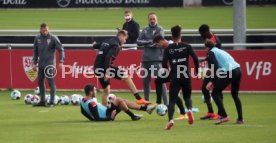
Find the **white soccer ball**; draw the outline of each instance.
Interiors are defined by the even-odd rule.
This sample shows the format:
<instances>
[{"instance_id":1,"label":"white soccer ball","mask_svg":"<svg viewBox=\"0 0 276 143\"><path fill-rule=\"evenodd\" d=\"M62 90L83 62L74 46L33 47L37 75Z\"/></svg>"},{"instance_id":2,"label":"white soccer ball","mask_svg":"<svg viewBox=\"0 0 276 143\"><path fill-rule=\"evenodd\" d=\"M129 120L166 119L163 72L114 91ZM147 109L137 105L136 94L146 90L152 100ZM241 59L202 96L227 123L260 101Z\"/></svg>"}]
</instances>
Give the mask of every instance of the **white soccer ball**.
<instances>
[{"instance_id":1,"label":"white soccer ball","mask_svg":"<svg viewBox=\"0 0 276 143\"><path fill-rule=\"evenodd\" d=\"M33 95L31 94L27 94L26 96L25 94L24 100L25 104L31 104L31 99Z\"/></svg>"},{"instance_id":2,"label":"white soccer ball","mask_svg":"<svg viewBox=\"0 0 276 143\"><path fill-rule=\"evenodd\" d=\"M81 98L79 94L73 94L71 97L71 104L74 105L79 105L81 101L80 98Z\"/></svg>"},{"instance_id":3,"label":"white soccer ball","mask_svg":"<svg viewBox=\"0 0 276 143\"><path fill-rule=\"evenodd\" d=\"M168 110L167 106L163 104L159 104L158 106L157 104L156 111L159 116L165 116L167 114Z\"/></svg>"},{"instance_id":4,"label":"white soccer ball","mask_svg":"<svg viewBox=\"0 0 276 143\"><path fill-rule=\"evenodd\" d=\"M110 104L114 101L116 100L116 95L112 94L109 94L107 98L108 98L108 103L110 103Z\"/></svg>"},{"instance_id":5,"label":"white soccer ball","mask_svg":"<svg viewBox=\"0 0 276 143\"><path fill-rule=\"evenodd\" d=\"M60 97L60 101L61 105L68 105L70 103L70 99L67 95L63 95Z\"/></svg>"},{"instance_id":6,"label":"white soccer ball","mask_svg":"<svg viewBox=\"0 0 276 143\"><path fill-rule=\"evenodd\" d=\"M39 87L36 87L34 90L34 94L36 95L40 95L40 91Z\"/></svg>"},{"instance_id":7,"label":"white soccer ball","mask_svg":"<svg viewBox=\"0 0 276 143\"><path fill-rule=\"evenodd\" d=\"M116 95L112 94L109 94L107 98L108 106L109 107L111 107L111 103L116 100Z\"/></svg>"},{"instance_id":8,"label":"white soccer ball","mask_svg":"<svg viewBox=\"0 0 276 143\"><path fill-rule=\"evenodd\" d=\"M55 95L55 98L54 98L54 105L58 105L60 103L60 97L56 95ZM50 99L51 99L49 94L49 96L46 96L45 100L46 99L46 102L47 104L50 104ZM47 99L46 99L47 98Z\"/></svg>"},{"instance_id":9,"label":"white soccer ball","mask_svg":"<svg viewBox=\"0 0 276 143\"><path fill-rule=\"evenodd\" d=\"M45 95L45 102L47 103L48 100L50 100L50 95Z\"/></svg>"},{"instance_id":10,"label":"white soccer ball","mask_svg":"<svg viewBox=\"0 0 276 143\"><path fill-rule=\"evenodd\" d=\"M54 104L57 105L61 102L59 101L61 101L59 96L55 95Z\"/></svg>"},{"instance_id":11,"label":"white soccer ball","mask_svg":"<svg viewBox=\"0 0 276 143\"><path fill-rule=\"evenodd\" d=\"M19 100L21 96L21 92L18 90L13 90L11 93L11 99L14 100Z\"/></svg>"},{"instance_id":12,"label":"white soccer ball","mask_svg":"<svg viewBox=\"0 0 276 143\"><path fill-rule=\"evenodd\" d=\"M34 105L38 104L40 101L40 97L36 95L33 95L31 99L31 104Z\"/></svg>"}]
</instances>

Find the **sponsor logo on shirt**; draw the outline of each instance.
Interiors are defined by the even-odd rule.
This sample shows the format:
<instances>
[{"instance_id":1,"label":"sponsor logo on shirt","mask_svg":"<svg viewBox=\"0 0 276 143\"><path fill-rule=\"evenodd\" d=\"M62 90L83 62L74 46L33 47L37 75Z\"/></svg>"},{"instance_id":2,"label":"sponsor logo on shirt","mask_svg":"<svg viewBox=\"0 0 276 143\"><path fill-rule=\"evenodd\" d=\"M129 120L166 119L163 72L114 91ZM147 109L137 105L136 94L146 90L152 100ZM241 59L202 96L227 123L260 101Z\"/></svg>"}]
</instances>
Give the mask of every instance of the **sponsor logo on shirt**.
<instances>
[{"instance_id":1,"label":"sponsor logo on shirt","mask_svg":"<svg viewBox=\"0 0 276 143\"><path fill-rule=\"evenodd\" d=\"M186 58L182 58L180 59L172 59L172 63L174 64L184 62L188 60Z\"/></svg>"}]
</instances>

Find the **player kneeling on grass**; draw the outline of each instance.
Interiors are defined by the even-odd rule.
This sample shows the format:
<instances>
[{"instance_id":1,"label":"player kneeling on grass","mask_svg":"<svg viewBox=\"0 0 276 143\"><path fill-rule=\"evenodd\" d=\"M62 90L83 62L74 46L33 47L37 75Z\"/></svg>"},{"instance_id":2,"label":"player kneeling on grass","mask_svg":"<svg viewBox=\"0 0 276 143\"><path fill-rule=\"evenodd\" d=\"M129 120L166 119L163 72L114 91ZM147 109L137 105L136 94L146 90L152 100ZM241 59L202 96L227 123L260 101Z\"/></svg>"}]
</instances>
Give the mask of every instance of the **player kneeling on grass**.
<instances>
[{"instance_id":1,"label":"player kneeling on grass","mask_svg":"<svg viewBox=\"0 0 276 143\"><path fill-rule=\"evenodd\" d=\"M222 95L222 91L230 84L231 84L231 94L234 100L238 114L237 124L243 124L242 105L238 95L240 84L241 76L241 72L240 65L236 62L232 56L223 50L217 48L212 40L206 40L205 45L206 49L208 52L208 65L210 69L211 69L208 75L210 76L210 80L206 87L207 90L212 90L211 94L220 112L221 119L215 124L219 124L230 121L229 120L229 119L226 112L221 98L220 95Z\"/></svg>"},{"instance_id":2,"label":"player kneeling on grass","mask_svg":"<svg viewBox=\"0 0 276 143\"><path fill-rule=\"evenodd\" d=\"M84 87L84 91L86 95L86 97L82 99L81 106L81 113L87 118L92 121L110 121L114 120L117 114L122 110L131 117L132 120L137 120L141 119L142 116L138 115L136 115L129 110L130 109L145 111L151 115L152 111L156 108L156 105L139 105L118 97L112 101L110 107L105 106L100 103L97 102L97 97L96 99L97 92L95 86L89 84Z\"/></svg>"}]
</instances>

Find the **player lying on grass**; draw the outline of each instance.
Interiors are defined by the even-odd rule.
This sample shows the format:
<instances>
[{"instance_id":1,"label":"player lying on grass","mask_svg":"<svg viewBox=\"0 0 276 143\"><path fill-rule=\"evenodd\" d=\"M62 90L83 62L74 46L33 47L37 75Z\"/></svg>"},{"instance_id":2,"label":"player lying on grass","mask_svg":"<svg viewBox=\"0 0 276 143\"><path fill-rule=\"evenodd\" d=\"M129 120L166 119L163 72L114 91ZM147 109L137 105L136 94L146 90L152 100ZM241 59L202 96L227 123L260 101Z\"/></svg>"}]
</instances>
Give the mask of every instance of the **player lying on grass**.
<instances>
[{"instance_id":1,"label":"player lying on grass","mask_svg":"<svg viewBox=\"0 0 276 143\"><path fill-rule=\"evenodd\" d=\"M137 101L135 102L138 104L150 104L150 102L145 100L141 98L136 87L133 82L130 76L124 70L117 67L113 65L113 63L116 59L118 55L121 50L121 46L125 43L127 38L128 38L128 34L127 31L123 30L119 30L116 37L110 39L104 42L96 44L93 46L99 49L95 60L94 67L94 71L98 78L103 89L102 104L106 106L107 104L107 96L109 95L110 91L110 80L111 78L119 80L122 80L129 88L132 93L135 97Z\"/></svg>"},{"instance_id":2,"label":"player lying on grass","mask_svg":"<svg viewBox=\"0 0 276 143\"><path fill-rule=\"evenodd\" d=\"M188 109L187 116L188 114L188 120L189 124L193 124L194 120L194 118L192 112L192 106L191 93L192 87L190 70L189 61L189 57L191 56L193 60L195 67L195 73L198 74L198 70L199 66L198 58L193 49L191 45L182 42L181 37L181 27L179 26L175 26L171 28L172 34L172 38L174 43L169 45L164 51L163 61L162 62L162 66L165 70L169 70L171 76L169 93L169 97L168 116L169 121L166 126L165 130L169 130L173 127L174 123L173 117L174 113L174 108L175 104L177 101L180 89L181 90L182 90L184 100L186 105Z\"/></svg>"},{"instance_id":3,"label":"player lying on grass","mask_svg":"<svg viewBox=\"0 0 276 143\"><path fill-rule=\"evenodd\" d=\"M212 40L206 40L205 45L206 49L208 52L209 57L208 58L208 64L210 69L211 69L208 75L210 76L210 80L207 85L206 88L208 91L212 90L211 94L218 108L221 113L221 117L220 120L215 124L219 124L230 121L224 107L223 102L220 96L222 92L227 86L231 84L231 93L232 97L234 100L236 107L238 115L237 124L244 124L242 110L242 105L240 100L238 96L240 85L241 76L241 72L240 65L236 62L232 56L225 51L217 48ZM210 67L213 66L213 69Z\"/></svg>"},{"instance_id":4,"label":"player lying on grass","mask_svg":"<svg viewBox=\"0 0 276 143\"><path fill-rule=\"evenodd\" d=\"M156 107L156 105L139 105L126 100L119 97L114 98L111 102L109 106L110 107L105 106L102 104L97 102L97 97L96 99L97 93L97 91L94 85L89 84L84 87L84 91L86 96L81 102L81 113L87 118L92 121L110 121L114 120L117 114L122 110L127 114L128 114L133 121L138 120L140 120L142 116L140 115L136 115L128 109L131 109L145 111L150 114L151 114Z\"/></svg>"},{"instance_id":5,"label":"player lying on grass","mask_svg":"<svg viewBox=\"0 0 276 143\"><path fill-rule=\"evenodd\" d=\"M206 103L208 111L204 116L199 119L203 120L210 119L215 120L220 118L219 113L220 115L220 111L218 111L218 114L215 114L213 109L211 101L211 97L210 93L206 88L206 86L210 80L210 78L206 77L204 77L201 90L204 97L204 102ZM217 48L221 48L221 43L218 37L210 31L210 27L206 24L202 24L198 29L200 34L204 41L204 42L208 39L213 41ZM201 62L208 61L208 54L207 52L207 57L205 59L201 60L198 60ZM221 100L223 100L223 96L221 95L220 94Z\"/></svg>"}]
</instances>

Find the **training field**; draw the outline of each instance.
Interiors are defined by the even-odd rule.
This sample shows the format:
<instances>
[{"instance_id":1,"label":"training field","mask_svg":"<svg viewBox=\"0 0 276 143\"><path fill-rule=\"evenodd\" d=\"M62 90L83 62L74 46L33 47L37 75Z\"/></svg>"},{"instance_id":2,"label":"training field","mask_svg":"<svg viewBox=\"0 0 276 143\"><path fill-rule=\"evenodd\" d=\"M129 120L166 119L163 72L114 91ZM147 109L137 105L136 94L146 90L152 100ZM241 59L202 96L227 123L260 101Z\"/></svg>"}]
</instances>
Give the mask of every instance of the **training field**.
<instances>
[{"instance_id":1,"label":"training field","mask_svg":"<svg viewBox=\"0 0 276 143\"><path fill-rule=\"evenodd\" d=\"M9 98L10 91L0 91L0 103L1 107L0 114L0 138L2 143L33 143L31 142L48 143L58 142L61 143L80 143L84 142L107 143L161 143L171 143L176 142L181 143L185 142L194 143L200 143L204 142L209 143L231 143L235 142L244 143L274 143L276 139L276 118L275 114L276 108L275 102L276 98L275 94L240 94L241 99L243 104L245 123L244 125L238 125L234 124L236 117L236 112L233 100L229 94L225 94L225 98L224 102L230 118L230 122L219 126L212 124L215 122L210 120L201 122L198 118L206 112L205 104L202 102L200 94L193 94L192 96L194 107L200 108L200 112L194 114L196 120L194 125L188 125L186 120L180 121L176 121L174 128L170 131L165 131L164 128L167 121L167 116L162 117L153 112L152 116L145 113L136 111L134 112L145 116L139 121L131 121L127 115L122 112L117 116L116 121L110 122L90 122L81 115L79 106L67 105L59 105L54 108L38 107L34 107L25 104L23 99L25 94L34 92L32 91L26 92L22 92L23 96L21 99L16 101ZM134 98L128 93L116 93L117 95L134 101ZM58 95L66 94L70 95L77 92L57 92ZM155 97L152 93L152 101L155 101ZM102 94L98 93L99 97Z\"/></svg>"},{"instance_id":2,"label":"training field","mask_svg":"<svg viewBox=\"0 0 276 143\"><path fill-rule=\"evenodd\" d=\"M276 143L276 97L275 93L245 93L239 94L242 102L245 122L244 126L235 124L237 116L235 106L230 94L225 94L224 99L224 104L230 118L230 122L222 125L214 125L215 121L209 120L204 122L198 119L207 112L207 107L202 101L200 93L192 93L193 106L201 111L194 114L196 120L193 125L188 125L187 120L177 121L171 131L165 131L164 128L167 122L167 115L163 117L158 116L155 111L152 115L139 111L133 111L138 114L143 114L143 118L139 121L132 121L123 111L117 116L116 121L110 122L91 122L81 115L79 106L67 105L59 105L53 108L40 107L33 107L24 103L24 96L29 93L33 94L33 91L21 91L22 96L20 100L10 100L10 91L0 91L0 143L85 143L89 142L94 143L199 143ZM49 24L50 30L65 29L110 29L121 28L124 22L123 13L125 9L121 8L115 8L113 9L5 9L0 9L0 30L35 29L39 29L40 23L45 22ZM197 8L133 8L134 18L143 29L147 24L147 13L155 11L159 18L159 23L166 29L178 24L182 25L183 29L196 29L203 23L209 24L213 28L233 28L233 24L232 7L201 7ZM247 28L276 28L276 6L266 6L262 7L252 6L247 7ZM132 101L135 101L133 96L128 92L115 92L116 95ZM75 93L83 94L81 91L58 91L56 95L71 95ZM151 102L156 100L155 93L151 93ZM102 100L100 91L98 94L98 101ZM176 109L175 117L179 116ZM217 110L216 106L213 102L214 109ZM15 34L13 33L1 33L4 34Z\"/></svg>"},{"instance_id":3,"label":"training field","mask_svg":"<svg viewBox=\"0 0 276 143\"><path fill-rule=\"evenodd\" d=\"M117 8L115 9L57 9L51 10L47 9L41 10L12 10L0 9L0 29L38 29L41 22L45 22L49 23L51 29L110 29L121 28L124 21L123 16L124 8ZM158 15L160 24L166 29L168 29L173 26L179 24L185 29L197 29L201 24L205 23L209 24L213 28L232 28L233 24L232 7L201 7L197 8L136 8L132 9L134 13L134 19L138 22L142 29L147 23L147 14L152 11L155 11ZM247 9L247 28L276 28L276 6L267 6L263 7L249 6Z\"/></svg>"}]
</instances>

